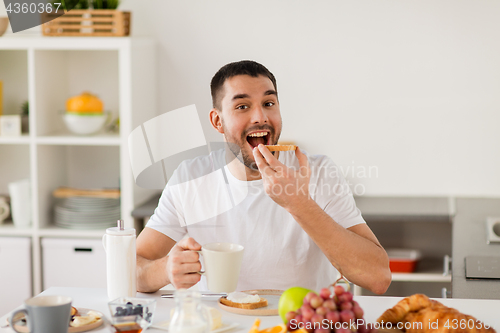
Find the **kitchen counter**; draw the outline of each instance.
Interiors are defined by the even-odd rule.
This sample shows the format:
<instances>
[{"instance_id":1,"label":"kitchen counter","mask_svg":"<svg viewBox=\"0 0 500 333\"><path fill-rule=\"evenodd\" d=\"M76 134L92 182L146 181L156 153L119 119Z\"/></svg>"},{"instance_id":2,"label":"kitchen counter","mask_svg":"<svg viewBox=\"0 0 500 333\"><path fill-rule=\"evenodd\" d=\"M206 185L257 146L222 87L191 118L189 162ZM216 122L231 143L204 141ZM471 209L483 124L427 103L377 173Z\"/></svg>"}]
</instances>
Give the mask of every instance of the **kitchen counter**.
<instances>
[{"instance_id":1,"label":"kitchen counter","mask_svg":"<svg viewBox=\"0 0 500 333\"><path fill-rule=\"evenodd\" d=\"M105 288L79 288L53 287L43 292L41 295L63 295L72 297L73 301L72 306L91 309L99 311L104 314L106 321L104 325L92 331L93 332L110 333L110 326L109 322L110 316L107 304L108 300ZM500 329L500 318L497 311L500 307L500 300L454 299L437 299L445 305L458 309L462 312L473 316L496 329ZM378 317L387 309L395 305L402 298L396 297L370 296L355 296L355 300L361 305L365 312L364 319L368 322L375 322ZM151 294L138 293L137 297L147 298L151 297L157 300L156 310L154 314L153 325L162 325L169 320L170 311L174 306L176 302L172 299L164 299L160 298L162 291ZM222 320L224 324L237 323L239 326L227 332L248 332L256 317L241 315L230 313L220 310L222 314ZM261 316L261 329L277 325L281 323L280 316ZM213 300L211 301L202 301L205 305L218 308L217 301ZM163 330L155 328L150 328L146 332L163 332ZM14 332L9 328L0 328L1 333ZM0 319L0 326L4 326L7 315Z\"/></svg>"},{"instance_id":2,"label":"kitchen counter","mask_svg":"<svg viewBox=\"0 0 500 333\"><path fill-rule=\"evenodd\" d=\"M456 214L453 223L453 234L452 238L453 250L452 255L453 259L452 278L452 297L469 298L500 299L500 279L485 279L467 280L465 277L465 257L470 255L485 256L495 256L500 257L500 243L495 243L487 244L486 222L487 216L496 217L500 217L500 199L468 198L457 198L456 203Z\"/></svg>"}]
</instances>

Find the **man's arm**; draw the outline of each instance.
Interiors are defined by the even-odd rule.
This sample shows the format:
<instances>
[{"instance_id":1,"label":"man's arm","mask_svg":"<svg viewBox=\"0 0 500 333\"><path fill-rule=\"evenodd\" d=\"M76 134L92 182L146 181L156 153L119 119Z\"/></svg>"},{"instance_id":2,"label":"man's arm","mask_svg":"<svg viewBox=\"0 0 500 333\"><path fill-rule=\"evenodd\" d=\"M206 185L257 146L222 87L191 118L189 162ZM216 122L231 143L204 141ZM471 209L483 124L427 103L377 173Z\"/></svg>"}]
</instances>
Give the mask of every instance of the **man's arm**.
<instances>
[{"instance_id":1,"label":"man's arm","mask_svg":"<svg viewBox=\"0 0 500 333\"><path fill-rule=\"evenodd\" d=\"M196 273L201 270L201 265L199 261L199 255L196 251L201 250L201 246L191 238L187 238L182 240L177 243L166 235L153 229L146 227L140 234L137 239L136 245L137 261L137 291L142 292L154 292L168 284L172 283L175 288L188 288L196 284L200 279L200 274Z\"/></svg>"},{"instance_id":2,"label":"man's arm","mask_svg":"<svg viewBox=\"0 0 500 333\"><path fill-rule=\"evenodd\" d=\"M306 157L297 147L296 154L299 161L300 168L297 172L287 167L277 160L265 146L260 145L253 150L255 160L262 175L266 192L274 201L286 209L318 246L340 273L353 283L379 294L385 293L391 281L388 256L373 233L366 224L359 224L346 229L339 225L327 214L321 208L315 201L310 198L308 190L311 171Z\"/></svg>"}]
</instances>

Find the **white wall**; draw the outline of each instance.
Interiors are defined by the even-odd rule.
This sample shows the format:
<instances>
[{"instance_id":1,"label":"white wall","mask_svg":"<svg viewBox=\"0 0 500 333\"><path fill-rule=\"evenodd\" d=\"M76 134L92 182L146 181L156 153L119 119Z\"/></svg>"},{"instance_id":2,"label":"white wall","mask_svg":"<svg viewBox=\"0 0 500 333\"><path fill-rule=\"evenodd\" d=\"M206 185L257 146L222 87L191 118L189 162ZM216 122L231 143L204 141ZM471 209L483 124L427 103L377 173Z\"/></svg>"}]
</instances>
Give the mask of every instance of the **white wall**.
<instances>
[{"instance_id":1,"label":"white wall","mask_svg":"<svg viewBox=\"0 0 500 333\"><path fill-rule=\"evenodd\" d=\"M228 62L243 59L253 59L266 65L277 77L284 128L282 138L295 141L303 148L311 152L329 155L346 171L351 182L362 184L368 195L443 195L500 196L500 2L493 0L425 0L413 1L395 0L353 1L258 0L254 1L232 0L124 0L120 8L133 10L133 35L154 35L159 40L159 65L160 113L194 103L205 121L210 107L209 81L217 69ZM372 172L371 177L352 177L352 170L357 171ZM207 123L205 129L210 139L220 139Z\"/></svg>"}]
</instances>

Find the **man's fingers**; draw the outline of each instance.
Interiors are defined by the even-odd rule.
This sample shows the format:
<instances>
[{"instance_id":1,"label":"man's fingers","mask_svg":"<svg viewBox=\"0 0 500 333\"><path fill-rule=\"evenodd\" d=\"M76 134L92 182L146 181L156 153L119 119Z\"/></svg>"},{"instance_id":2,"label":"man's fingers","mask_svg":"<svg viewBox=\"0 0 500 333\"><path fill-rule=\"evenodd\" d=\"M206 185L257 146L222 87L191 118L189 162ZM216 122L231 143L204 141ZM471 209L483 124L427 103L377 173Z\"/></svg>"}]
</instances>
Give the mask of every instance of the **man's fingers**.
<instances>
[{"instance_id":1,"label":"man's fingers","mask_svg":"<svg viewBox=\"0 0 500 333\"><path fill-rule=\"evenodd\" d=\"M176 244L184 250L188 250L197 251L201 250L201 245L194 240L194 239L190 237L181 240Z\"/></svg>"},{"instance_id":2,"label":"man's fingers","mask_svg":"<svg viewBox=\"0 0 500 333\"><path fill-rule=\"evenodd\" d=\"M309 163L306 155L297 147L295 153L298 160L300 169L299 170L301 174L303 174L303 170L307 170L307 174L309 172L310 166L309 168Z\"/></svg>"},{"instance_id":3,"label":"man's fingers","mask_svg":"<svg viewBox=\"0 0 500 333\"><path fill-rule=\"evenodd\" d=\"M269 150L269 149L262 144L259 144L258 148L267 163L274 170L278 169L280 167L284 167L284 165L280 162L277 159Z\"/></svg>"},{"instance_id":4,"label":"man's fingers","mask_svg":"<svg viewBox=\"0 0 500 333\"><path fill-rule=\"evenodd\" d=\"M262 156L261 152L258 148L254 148L253 153L255 160L256 163L258 168L261 173L262 174L266 176L271 176L274 171L267 163L263 156Z\"/></svg>"}]
</instances>

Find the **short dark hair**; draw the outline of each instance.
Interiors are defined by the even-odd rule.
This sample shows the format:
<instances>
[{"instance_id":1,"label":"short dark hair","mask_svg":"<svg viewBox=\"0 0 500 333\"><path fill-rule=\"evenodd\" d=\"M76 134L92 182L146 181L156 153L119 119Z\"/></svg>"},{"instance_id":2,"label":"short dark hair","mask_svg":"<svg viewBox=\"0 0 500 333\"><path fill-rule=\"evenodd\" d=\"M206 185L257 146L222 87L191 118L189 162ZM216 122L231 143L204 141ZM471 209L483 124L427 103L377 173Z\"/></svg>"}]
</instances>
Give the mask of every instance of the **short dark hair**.
<instances>
[{"instance_id":1,"label":"short dark hair","mask_svg":"<svg viewBox=\"0 0 500 333\"><path fill-rule=\"evenodd\" d=\"M268 77L271 81L277 94L277 84L274 75L263 65L254 61L248 60L241 60L243 61L233 62L228 64L219 69L212 79L210 83L213 107L220 110L221 94L225 80L238 75L248 75L254 77L261 75Z\"/></svg>"}]
</instances>

